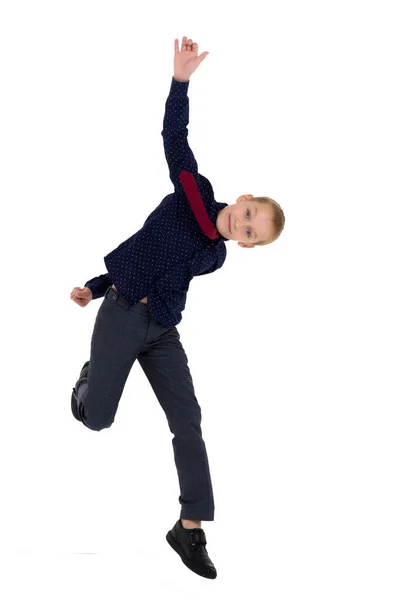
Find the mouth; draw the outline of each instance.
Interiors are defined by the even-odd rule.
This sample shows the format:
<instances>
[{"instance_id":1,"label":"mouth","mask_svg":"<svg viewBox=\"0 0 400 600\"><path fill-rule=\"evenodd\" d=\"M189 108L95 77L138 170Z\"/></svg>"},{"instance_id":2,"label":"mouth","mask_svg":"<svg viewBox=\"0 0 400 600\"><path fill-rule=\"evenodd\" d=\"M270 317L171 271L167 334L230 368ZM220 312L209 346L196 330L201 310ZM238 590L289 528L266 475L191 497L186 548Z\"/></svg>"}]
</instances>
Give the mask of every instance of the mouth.
<instances>
[{"instance_id":1,"label":"mouth","mask_svg":"<svg viewBox=\"0 0 400 600\"><path fill-rule=\"evenodd\" d=\"M231 234L231 216L229 215L228 223L228 227Z\"/></svg>"}]
</instances>

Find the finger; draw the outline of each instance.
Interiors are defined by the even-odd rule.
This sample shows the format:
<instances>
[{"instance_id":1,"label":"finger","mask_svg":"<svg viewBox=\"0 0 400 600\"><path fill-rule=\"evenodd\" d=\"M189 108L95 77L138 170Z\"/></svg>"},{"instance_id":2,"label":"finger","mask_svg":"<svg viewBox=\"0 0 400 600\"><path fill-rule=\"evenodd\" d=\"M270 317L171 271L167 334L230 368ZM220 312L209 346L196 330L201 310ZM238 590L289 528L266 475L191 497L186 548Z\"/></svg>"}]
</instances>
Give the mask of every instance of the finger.
<instances>
[{"instance_id":1,"label":"finger","mask_svg":"<svg viewBox=\"0 0 400 600\"><path fill-rule=\"evenodd\" d=\"M199 56L196 60L196 69L206 57L208 54L208 52L205 52Z\"/></svg>"}]
</instances>

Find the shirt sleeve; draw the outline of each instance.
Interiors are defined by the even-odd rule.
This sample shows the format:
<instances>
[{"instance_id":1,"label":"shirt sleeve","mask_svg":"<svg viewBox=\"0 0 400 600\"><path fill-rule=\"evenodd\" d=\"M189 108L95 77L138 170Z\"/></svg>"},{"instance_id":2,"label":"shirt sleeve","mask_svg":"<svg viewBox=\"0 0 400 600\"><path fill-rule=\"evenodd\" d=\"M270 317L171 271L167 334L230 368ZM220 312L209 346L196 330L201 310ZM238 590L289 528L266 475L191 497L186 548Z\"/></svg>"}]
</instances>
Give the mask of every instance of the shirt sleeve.
<instances>
[{"instance_id":1,"label":"shirt sleeve","mask_svg":"<svg viewBox=\"0 0 400 600\"><path fill-rule=\"evenodd\" d=\"M85 283L84 287L88 287L92 292L93 296L93 299L97 299L103 297L107 291L108 288L114 284L107 272L106 274L96 277L90 280Z\"/></svg>"},{"instance_id":2,"label":"shirt sleeve","mask_svg":"<svg viewBox=\"0 0 400 600\"><path fill-rule=\"evenodd\" d=\"M179 178L180 171L185 170L191 173L196 177L198 173L198 166L193 153L188 143L188 131L187 126L189 122L189 99L187 94L189 82L178 82L172 77L170 92L166 102L166 106L162 133L165 155L169 169L170 178L176 191L183 190Z\"/></svg>"}]
</instances>

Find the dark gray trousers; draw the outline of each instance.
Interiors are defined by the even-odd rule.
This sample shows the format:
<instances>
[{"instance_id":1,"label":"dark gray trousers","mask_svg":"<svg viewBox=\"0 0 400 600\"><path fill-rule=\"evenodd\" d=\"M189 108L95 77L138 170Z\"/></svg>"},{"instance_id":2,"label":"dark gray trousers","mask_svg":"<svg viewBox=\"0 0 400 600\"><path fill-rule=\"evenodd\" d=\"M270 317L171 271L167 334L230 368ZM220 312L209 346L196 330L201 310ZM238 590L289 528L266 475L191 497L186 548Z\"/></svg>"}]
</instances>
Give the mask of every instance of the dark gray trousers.
<instances>
[{"instance_id":1,"label":"dark gray trousers","mask_svg":"<svg viewBox=\"0 0 400 600\"><path fill-rule=\"evenodd\" d=\"M180 488L181 519L214 521L214 499L206 449L201 430L201 409L196 398L187 358L176 327L168 328L153 319L147 304L139 302L133 307L110 286L98 311L91 342L91 352L87 379L76 383L79 413L85 426L92 430L99 431L112 425L126 381L134 362L137 358L166 416L170 430L173 435L172 443Z\"/></svg>"}]
</instances>

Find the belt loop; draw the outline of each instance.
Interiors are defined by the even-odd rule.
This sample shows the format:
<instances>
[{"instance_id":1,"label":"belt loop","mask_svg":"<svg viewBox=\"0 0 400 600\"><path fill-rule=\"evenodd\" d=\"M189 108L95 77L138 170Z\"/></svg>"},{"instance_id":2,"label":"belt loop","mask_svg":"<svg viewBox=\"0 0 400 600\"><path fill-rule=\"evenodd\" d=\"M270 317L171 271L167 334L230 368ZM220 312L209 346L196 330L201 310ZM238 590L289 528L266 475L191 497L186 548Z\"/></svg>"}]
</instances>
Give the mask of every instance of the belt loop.
<instances>
[{"instance_id":1,"label":"belt loop","mask_svg":"<svg viewBox=\"0 0 400 600\"><path fill-rule=\"evenodd\" d=\"M111 287L110 285L106 292L105 296L106 298L110 298L114 300L117 300L118 298L118 294L116 290Z\"/></svg>"}]
</instances>

